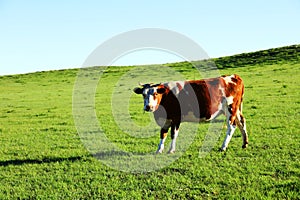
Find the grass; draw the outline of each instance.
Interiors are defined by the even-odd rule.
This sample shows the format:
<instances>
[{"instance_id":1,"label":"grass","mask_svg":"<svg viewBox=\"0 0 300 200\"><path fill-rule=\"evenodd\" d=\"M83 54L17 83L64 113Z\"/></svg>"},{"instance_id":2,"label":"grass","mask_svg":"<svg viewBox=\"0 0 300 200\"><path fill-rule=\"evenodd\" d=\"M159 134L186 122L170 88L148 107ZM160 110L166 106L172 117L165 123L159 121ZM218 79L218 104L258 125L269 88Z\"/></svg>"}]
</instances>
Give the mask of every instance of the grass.
<instances>
[{"instance_id":1,"label":"grass","mask_svg":"<svg viewBox=\"0 0 300 200\"><path fill-rule=\"evenodd\" d=\"M279 62L273 62L274 54L259 57L259 63L249 61L253 56L244 55L247 59L242 62L240 56L224 58L225 62L234 64L219 70L220 74L238 73L244 80L246 88L244 104L244 114L247 120L247 127L249 135L249 148L241 149L242 141L241 134L238 130L233 137L228 150L224 154L218 151L224 137L225 129L216 145L206 157L200 159L199 154L209 124L201 124L195 137L185 152L176 151L176 161L156 171L145 173L123 172L109 167L90 155L77 132L72 116L72 96L78 70L66 70L0 77L0 199L244 199L300 199L300 178L299 119L300 115L299 82L300 75L299 50L297 45L293 50L293 59L284 59L285 49L276 50ZM154 126L140 138L136 135L128 135L127 130L122 130L112 114L111 94L114 93L115 97L124 97L129 93L129 115L134 122L143 126L151 123L151 115L143 114L141 97L130 93L140 77L143 82L151 81L152 77L144 77L130 67L110 67L103 72L95 94L95 105L97 118L108 139L120 149L138 155L155 152L159 138L159 128ZM197 72L187 63L165 64L165 69L180 72L172 77L182 76L187 79L199 78ZM108 162L124 157L124 154L99 155ZM179 134L178 143L183 142L186 136L183 128ZM155 82L168 80L168 75L160 75ZM164 154L156 160L163 161L173 156ZM127 76L133 79L126 85ZM221 57L216 64L221 63ZM102 68L95 68L98 72ZM257 55L266 55L261 52ZM236 63L241 63L240 68Z\"/></svg>"}]
</instances>

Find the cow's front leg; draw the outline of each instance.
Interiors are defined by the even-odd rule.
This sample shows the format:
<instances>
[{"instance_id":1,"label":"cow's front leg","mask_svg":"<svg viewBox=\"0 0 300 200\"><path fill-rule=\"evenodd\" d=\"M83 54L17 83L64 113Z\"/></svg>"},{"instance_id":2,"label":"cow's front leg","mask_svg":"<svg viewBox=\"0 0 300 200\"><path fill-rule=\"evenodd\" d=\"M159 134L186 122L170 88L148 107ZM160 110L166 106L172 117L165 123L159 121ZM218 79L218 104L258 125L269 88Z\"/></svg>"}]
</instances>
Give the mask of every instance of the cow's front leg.
<instances>
[{"instance_id":1,"label":"cow's front leg","mask_svg":"<svg viewBox=\"0 0 300 200\"><path fill-rule=\"evenodd\" d=\"M172 140L170 148L168 152L169 153L174 153L176 148L176 140L178 136L179 130L179 125L172 125L171 130L171 138Z\"/></svg>"},{"instance_id":2,"label":"cow's front leg","mask_svg":"<svg viewBox=\"0 0 300 200\"><path fill-rule=\"evenodd\" d=\"M157 149L156 153L162 153L164 149L164 145L168 132L168 128L166 129L167 128L162 128L160 132L160 142L158 146L158 151Z\"/></svg>"}]
</instances>

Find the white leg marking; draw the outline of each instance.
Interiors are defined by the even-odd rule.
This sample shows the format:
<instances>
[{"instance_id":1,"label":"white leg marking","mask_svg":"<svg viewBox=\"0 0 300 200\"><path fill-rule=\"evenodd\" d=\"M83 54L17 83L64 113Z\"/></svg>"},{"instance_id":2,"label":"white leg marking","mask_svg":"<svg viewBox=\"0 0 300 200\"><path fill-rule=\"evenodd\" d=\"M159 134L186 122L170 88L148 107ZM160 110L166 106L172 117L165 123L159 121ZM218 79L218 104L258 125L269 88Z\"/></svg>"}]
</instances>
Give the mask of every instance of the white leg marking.
<instances>
[{"instance_id":1,"label":"white leg marking","mask_svg":"<svg viewBox=\"0 0 300 200\"><path fill-rule=\"evenodd\" d=\"M164 120L164 125L162 129L161 130L161 138L164 138L162 139L161 139L159 144L158 147L158 151L157 149L156 153L162 153L164 149L164 144L167 137L167 134L172 121L167 119L168 120Z\"/></svg>"},{"instance_id":2,"label":"white leg marking","mask_svg":"<svg viewBox=\"0 0 300 200\"><path fill-rule=\"evenodd\" d=\"M221 149L223 150L221 151L225 151L226 150L231 139L236 128L236 126L234 125L228 125L227 128L226 136Z\"/></svg>"},{"instance_id":3,"label":"white leg marking","mask_svg":"<svg viewBox=\"0 0 300 200\"><path fill-rule=\"evenodd\" d=\"M172 140L169 151L167 152L170 153L174 153L176 148L176 140L178 136L179 130L178 128L177 131L175 127L174 134L174 138Z\"/></svg>"},{"instance_id":4,"label":"white leg marking","mask_svg":"<svg viewBox=\"0 0 300 200\"><path fill-rule=\"evenodd\" d=\"M162 153L164 149L164 143L166 139L166 138L162 139L161 139L159 144L158 147L158 151L157 149L156 153Z\"/></svg>"},{"instance_id":5,"label":"white leg marking","mask_svg":"<svg viewBox=\"0 0 300 200\"><path fill-rule=\"evenodd\" d=\"M228 146L229 143L231 139L236 128L236 126L231 124L230 123L230 119L232 115L231 114L228 109L227 107L226 111L226 115L227 129L226 136L221 148L222 151L225 151Z\"/></svg>"}]
</instances>

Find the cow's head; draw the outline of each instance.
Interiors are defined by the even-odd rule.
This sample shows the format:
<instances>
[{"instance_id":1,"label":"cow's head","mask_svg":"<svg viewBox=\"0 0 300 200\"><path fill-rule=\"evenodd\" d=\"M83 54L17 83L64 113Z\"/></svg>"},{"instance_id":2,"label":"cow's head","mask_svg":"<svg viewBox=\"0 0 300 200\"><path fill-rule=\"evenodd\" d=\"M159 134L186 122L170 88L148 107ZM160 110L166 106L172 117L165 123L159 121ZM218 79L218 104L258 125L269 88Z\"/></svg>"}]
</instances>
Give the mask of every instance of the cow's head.
<instances>
[{"instance_id":1,"label":"cow's head","mask_svg":"<svg viewBox=\"0 0 300 200\"><path fill-rule=\"evenodd\" d=\"M155 85L148 84L144 84L141 89L141 87L134 88L133 92L134 91L137 94L141 94L143 95L144 103L144 110L149 112L153 112L157 110L162 98L163 94L166 90L163 85L159 84Z\"/></svg>"}]
</instances>

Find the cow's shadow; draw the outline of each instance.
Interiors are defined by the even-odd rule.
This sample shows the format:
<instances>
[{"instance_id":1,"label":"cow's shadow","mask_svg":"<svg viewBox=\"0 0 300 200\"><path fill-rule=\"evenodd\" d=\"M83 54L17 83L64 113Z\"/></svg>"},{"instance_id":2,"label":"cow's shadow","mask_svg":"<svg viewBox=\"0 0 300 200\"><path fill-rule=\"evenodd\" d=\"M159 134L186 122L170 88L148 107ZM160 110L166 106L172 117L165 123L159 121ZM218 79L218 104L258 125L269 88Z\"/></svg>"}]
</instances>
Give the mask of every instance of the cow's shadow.
<instances>
[{"instance_id":1,"label":"cow's shadow","mask_svg":"<svg viewBox=\"0 0 300 200\"><path fill-rule=\"evenodd\" d=\"M74 156L72 157L47 157L39 159L18 159L10 160L0 161L0 166L4 166L14 165L16 166L28 164L40 164L47 163L64 162L64 161L73 162L79 161L87 158L84 156Z\"/></svg>"}]
</instances>

